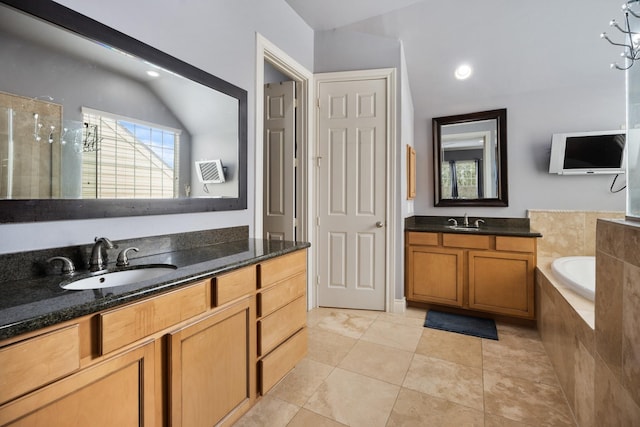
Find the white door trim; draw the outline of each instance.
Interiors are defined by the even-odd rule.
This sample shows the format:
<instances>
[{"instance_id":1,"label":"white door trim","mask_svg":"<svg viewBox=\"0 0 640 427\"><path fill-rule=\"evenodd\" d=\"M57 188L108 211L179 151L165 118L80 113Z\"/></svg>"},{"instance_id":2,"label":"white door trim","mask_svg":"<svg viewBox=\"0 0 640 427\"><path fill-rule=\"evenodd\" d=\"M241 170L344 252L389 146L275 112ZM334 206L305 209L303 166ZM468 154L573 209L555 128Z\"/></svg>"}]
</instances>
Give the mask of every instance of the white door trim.
<instances>
[{"instance_id":1,"label":"white door trim","mask_svg":"<svg viewBox=\"0 0 640 427\"><path fill-rule=\"evenodd\" d=\"M389 113L387 119L387 133L386 192L386 215L387 221L386 228L385 283L386 290L385 311L390 312L396 311L395 297L396 245L396 237L397 219L395 210L398 200L399 189L396 189L397 182L396 175L396 160L397 156L396 141L396 123L397 119L396 106L396 71L394 68L378 69L314 74L315 93L319 93L318 89L320 82L326 82L373 79L385 79L387 91L387 108ZM313 175L315 188L314 193L318 195L318 167ZM313 152L318 153L318 128L314 133L316 143ZM314 214L315 218L318 214L317 207L319 203L316 199ZM314 267L317 267L317 259L313 259ZM317 225L314 233L317 237ZM314 118L317 120L317 110Z\"/></svg>"},{"instance_id":2,"label":"white door trim","mask_svg":"<svg viewBox=\"0 0 640 427\"><path fill-rule=\"evenodd\" d=\"M254 189L255 193L253 238L261 239L263 234L263 190L262 179L264 172L264 158L263 139L264 125L263 121L264 109L264 62L268 62L300 85L298 110L302 117L300 122L302 139L299 143L299 161L298 165L301 169L301 180L300 185L304 189L301 202L302 206L298 223L298 239L304 241L315 242L315 228L309 226L310 213L315 212L315 186L313 181L314 177L310 173L313 169L313 161L315 157L314 126L313 104L315 99L312 73L260 34L256 32L256 37L255 108L255 160ZM308 267L307 286L308 308L316 307L315 288L312 284L312 279L316 274L314 247L312 243L307 255Z\"/></svg>"}]
</instances>

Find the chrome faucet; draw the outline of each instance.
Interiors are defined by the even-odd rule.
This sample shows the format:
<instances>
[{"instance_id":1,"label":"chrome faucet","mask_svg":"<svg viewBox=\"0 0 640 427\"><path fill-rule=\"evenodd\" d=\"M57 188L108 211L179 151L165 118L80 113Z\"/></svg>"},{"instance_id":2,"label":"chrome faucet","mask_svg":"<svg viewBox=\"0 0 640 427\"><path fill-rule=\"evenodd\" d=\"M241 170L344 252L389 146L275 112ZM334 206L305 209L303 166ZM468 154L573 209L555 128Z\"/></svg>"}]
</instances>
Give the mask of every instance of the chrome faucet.
<instances>
[{"instance_id":1,"label":"chrome faucet","mask_svg":"<svg viewBox=\"0 0 640 427\"><path fill-rule=\"evenodd\" d=\"M465 212L463 219L463 224L466 228L467 227L469 226L469 222L467 213Z\"/></svg>"},{"instance_id":2,"label":"chrome faucet","mask_svg":"<svg viewBox=\"0 0 640 427\"><path fill-rule=\"evenodd\" d=\"M75 268L73 263L69 258L61 256L55 256L48 259L47 260L48 263L52 263L56 261L60 261L62 263L61 272L64 274L72 274L75 272Z\"/></svg>"},{"instance_id":3,"label":"chrome faucet","mask_svg":"<svg viewBox=\"0 0 640 427\"><path fill-rule=\"evenodd\" d=\"M112 249L118 247L105 237L96 237L95 242L93 246L89 263L89 271L94 272L103 270L106 268L107 260L102 253L103 247L106 249Z\"/></svg>"}]
</instances>

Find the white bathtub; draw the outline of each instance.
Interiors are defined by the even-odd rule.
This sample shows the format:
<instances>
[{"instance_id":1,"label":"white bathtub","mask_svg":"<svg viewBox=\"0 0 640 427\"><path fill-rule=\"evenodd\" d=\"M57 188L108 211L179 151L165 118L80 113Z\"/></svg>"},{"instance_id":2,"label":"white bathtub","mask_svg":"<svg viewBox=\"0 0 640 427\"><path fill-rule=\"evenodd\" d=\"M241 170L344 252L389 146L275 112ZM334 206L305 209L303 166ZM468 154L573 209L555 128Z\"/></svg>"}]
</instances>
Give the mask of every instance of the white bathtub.
<instances>
[{"instance_id":1,"label":"white bathtub","mask_svg":"<svg viewBox=\"0 0 640 427\"><path fill-rule=\"evenodd\" d=\"M595 256L573 256L555 259L552 263L552 271L554 275L562 284L588 299L594 302L595 298Z\"/></svg>"}]
</instances>

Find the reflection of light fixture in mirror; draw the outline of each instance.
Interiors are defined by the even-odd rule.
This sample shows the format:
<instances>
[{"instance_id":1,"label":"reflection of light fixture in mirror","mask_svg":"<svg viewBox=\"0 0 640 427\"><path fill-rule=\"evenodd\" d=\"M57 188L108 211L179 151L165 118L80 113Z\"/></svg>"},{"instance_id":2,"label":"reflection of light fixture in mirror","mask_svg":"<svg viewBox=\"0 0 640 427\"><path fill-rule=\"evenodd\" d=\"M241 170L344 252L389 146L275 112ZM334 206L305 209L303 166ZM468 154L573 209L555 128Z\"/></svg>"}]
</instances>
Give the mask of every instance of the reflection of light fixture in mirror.
<instances>
[{"instance_id":1,"label":"reflection of light fixture in mirror","mask_svg":"<svg viewBox=\"0 0 640 427\"><path fill-rule=\"evenodd\" d=\"M621 66L616 63L610 64L611 69L626 70L632 67L636 60L640 59L640 34L631 30L629 15L631 15L636 18L640 18L640 14L633 11L632 7L640 3L640 0L631 0L622 6L622 10L624 14L624 27L621 27L613 18L608 25L617 29L624 35L624 39L623 43L618 43L611 40L605 32L601 33L600 37L606 40L613 45L622 47L626 50L621 53L621 57L628 59L625 66Z\"/></svg>"},{"instance_id":2,"label":"reflection of light fixture in mirror","mask_svg":"<svg viewBox=\"0 0 640 427\"><path fill-rule=\"evenodd\" d=\"M35 141L40 142L41 138L39 134L41 129L43 125L39 122L39 116L38 112L33 114L34 120L34 137Z\"/></svg>"},{"instance_id":3,"label":"reflection of light fixture in mirror","mask_svg":"<svg viewBox=\"0 0 640 427\"><path fill-rule=\"evenodd\" d=\"M146 70L146 74L151 77L158 77L161 75L156 71L152 70L148 70L147 72Z\"/></svg>"},{"instance_id":4,"label":"reflection of light fixture in mirror","mask_svg":"<svg viewBox=\"0 0 640 427\"><path fill-rule=\"evenodd\" d=\"M51 145L54 141L53 134L54 134L55 126L53 125L50 126L50 131L48 139L48 141Z\"/></svg>"},{"instance_id":5,"label":"reflection of light fixture in mirror","mask_svg":"<svg viewBox=\"0 0 640 427\"><path fill-rule=\"evenodd\" d=\"M457 79L462 80L466 79L470 77L472 73L472 68L467 64L461 64L461 65L457 67L454 74Z\"/></svg>"}]
</instances>

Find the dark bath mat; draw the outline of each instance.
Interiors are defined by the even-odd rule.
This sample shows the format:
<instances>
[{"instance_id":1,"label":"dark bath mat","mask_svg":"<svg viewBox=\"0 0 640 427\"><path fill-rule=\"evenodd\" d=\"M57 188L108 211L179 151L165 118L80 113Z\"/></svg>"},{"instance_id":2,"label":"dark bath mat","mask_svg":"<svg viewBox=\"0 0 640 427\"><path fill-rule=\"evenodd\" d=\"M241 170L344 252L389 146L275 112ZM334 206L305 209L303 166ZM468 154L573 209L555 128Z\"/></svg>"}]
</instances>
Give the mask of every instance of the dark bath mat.
<instances>
[{"instance_id":1,"label":"dark bath mat","mask_svg":"<svg viewBox=\"0 0 640 427\"><path fill-rule=\"evenodd\" d=\"M430 328L459 333L489 339L498 340L498 335L494 319L488 319L429 310L428 310L424 326Z\"/></svg>"}]
</instances>

